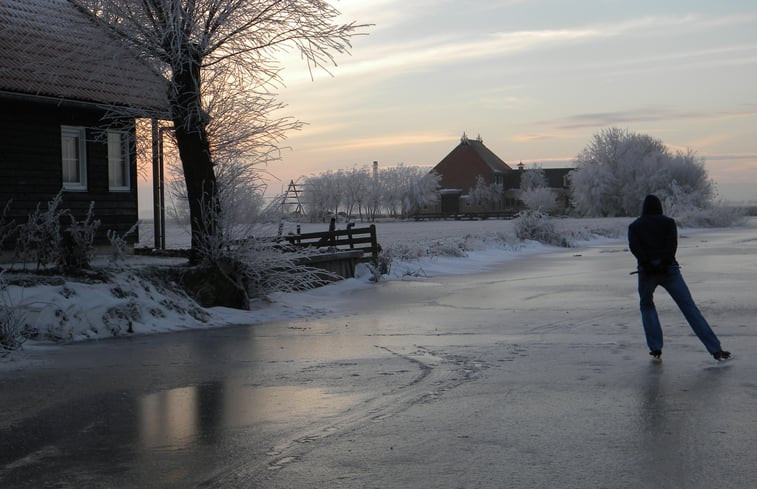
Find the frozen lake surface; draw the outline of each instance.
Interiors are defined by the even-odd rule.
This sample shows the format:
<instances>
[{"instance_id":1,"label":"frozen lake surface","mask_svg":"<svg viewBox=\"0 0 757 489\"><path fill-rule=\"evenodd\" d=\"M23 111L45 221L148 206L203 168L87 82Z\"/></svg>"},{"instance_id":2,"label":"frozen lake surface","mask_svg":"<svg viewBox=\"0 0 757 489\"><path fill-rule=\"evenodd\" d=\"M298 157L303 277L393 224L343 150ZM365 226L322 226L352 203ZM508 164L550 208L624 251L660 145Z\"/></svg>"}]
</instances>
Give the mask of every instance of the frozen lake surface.
<instances>
[{"instance_id":1,"label":"frozen lake surface","mask_svg":"<svg viewBox=\"0 0 757 489\"><path fill-rule=\"evenodd\" d=\"M440 275L382 282L369 287L317 290L298 296L305 304L325 306L310 317L234 327L77 344L27 351L23 362L4 364L0 373L0 487L123 488L363 488L673 488L750 487L757 478L757 434L754 411L757 386L754 285L757 281L757 232L752 222L749 227L697 233L681 238L678 258L696 301L735 360L719 365L708 355L666 295L656 294L666 337L664 360L660 365L649 361L639 318L633 260L622 241L564 250L499 262L476 274Z\"/></svg>"}]
</instances>

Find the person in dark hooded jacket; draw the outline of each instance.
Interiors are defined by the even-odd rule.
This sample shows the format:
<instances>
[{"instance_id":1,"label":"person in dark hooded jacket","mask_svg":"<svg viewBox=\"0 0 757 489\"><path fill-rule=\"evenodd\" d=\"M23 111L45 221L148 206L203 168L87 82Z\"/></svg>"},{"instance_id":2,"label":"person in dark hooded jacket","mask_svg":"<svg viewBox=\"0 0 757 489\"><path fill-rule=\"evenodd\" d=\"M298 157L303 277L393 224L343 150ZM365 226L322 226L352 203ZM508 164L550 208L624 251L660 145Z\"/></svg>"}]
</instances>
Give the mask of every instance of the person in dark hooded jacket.
<instances>
[{"instance_id":1,"label":"person in dark hooded jacket","mask_svg":"<svg viewBox=\"0 0 757 489\"><path fill-rule=\"evenodd\" d=\"M629 248L638 261L638 291L640 298L641 317L650 354L656 359L660 359L663 346L663 335L658 315L653 300L653 295L657 286L662 286L672 297L696 335L716 360L725 360L731 357L730 352L723 351L717 337L697 307L681 274L676 260L677 244L677 225L673 219L664 215L660 199L653 195L648 195L643 202L642 215L630 224L628 230Z\"/></svg>"}]
</instances>

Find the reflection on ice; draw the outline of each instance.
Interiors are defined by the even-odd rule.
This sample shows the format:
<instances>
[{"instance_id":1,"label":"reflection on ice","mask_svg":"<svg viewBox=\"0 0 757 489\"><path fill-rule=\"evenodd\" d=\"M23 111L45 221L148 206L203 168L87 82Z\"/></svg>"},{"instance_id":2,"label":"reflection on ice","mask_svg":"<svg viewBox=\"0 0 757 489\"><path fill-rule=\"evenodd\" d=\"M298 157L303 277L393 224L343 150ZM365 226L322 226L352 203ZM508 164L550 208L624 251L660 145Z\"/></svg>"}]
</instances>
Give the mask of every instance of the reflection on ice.
<instances>
[{"instance_id":1,"label":"reflection on ice","mask_svg":"<svg viewBox=\"0 0 757 489\"><path fill-rule=\"evenodd\" d=\"M305 388L297 386L281 386L261 387L246 385L239 382L228 381L181 387L149 394L138 399L137 408L139 443L146 448L181 449L198 443L205 444L214 441L225 428L244 426L262 422L278 422L309 415L326 416L336 414L347 408L355 401L355 397L335 395L318 388Z\"/></svg>"},{"instance_id":2,"label":"reflection on ice","mask_svg":"<svg viewBox=\"0 0 757 489\"><path fill-rule=\"evenodd\" d=\"M144 447L167 447L180 448L189 445L198 432L199 416L198 386L188 386L150 394L140 399L138 403L138 419L139 439Z\"/></svg>"}]
</instances>

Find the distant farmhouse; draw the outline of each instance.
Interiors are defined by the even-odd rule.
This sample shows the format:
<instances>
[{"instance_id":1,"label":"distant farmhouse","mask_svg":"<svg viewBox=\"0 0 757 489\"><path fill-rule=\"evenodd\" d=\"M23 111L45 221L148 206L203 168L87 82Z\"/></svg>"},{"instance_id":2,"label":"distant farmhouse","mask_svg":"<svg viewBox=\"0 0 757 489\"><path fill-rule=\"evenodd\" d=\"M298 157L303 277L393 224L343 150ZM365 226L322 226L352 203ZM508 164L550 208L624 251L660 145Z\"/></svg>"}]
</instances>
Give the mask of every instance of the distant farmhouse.
<instances>
[{"instance_id":1,"label":"distant farmhouse","mask_svg":"<svg viewBox=\"0 0 757 489\"><path fill-rule=\"evenodd\" d=\"M430 204L420 210L419 216L497 216L511 215L525 207L520 199L521 179L527 170L521 162L515 170L484 145L482 138L469 139L464 133L459 144L431 170L440 176L439 200L434 204ZM568 178L571 168L542 169L548 186L557 196L558 204L566 209L569 205L568 190ZM496 188L500 194L494 199L482 201L474 193L479 182L490 188Z\"/></svg>"},{"instance_id":2,"label":"distant farmhouse","mask_svg":"<svg viewBox=\"0 0 757 489\"><path fill-rule=\"evenodd\" d=\"M21 223L40 203L42 208L63 189L63 207L70 209L79 220L85 216L91 200L95 202L95 218L102 222L95 242L104 242L106 231L110 229L123 233L138 221L136 156L134 146L136 133L134 118L116 123L105 118L115 108L133 108L142 113L152 113L156 119L165 119L168 113L167 84L164 78L143 64L89 17L66 0L0 0L0 168L0 209L11 199L9 218Z\"/></svg>"}]
</instances>

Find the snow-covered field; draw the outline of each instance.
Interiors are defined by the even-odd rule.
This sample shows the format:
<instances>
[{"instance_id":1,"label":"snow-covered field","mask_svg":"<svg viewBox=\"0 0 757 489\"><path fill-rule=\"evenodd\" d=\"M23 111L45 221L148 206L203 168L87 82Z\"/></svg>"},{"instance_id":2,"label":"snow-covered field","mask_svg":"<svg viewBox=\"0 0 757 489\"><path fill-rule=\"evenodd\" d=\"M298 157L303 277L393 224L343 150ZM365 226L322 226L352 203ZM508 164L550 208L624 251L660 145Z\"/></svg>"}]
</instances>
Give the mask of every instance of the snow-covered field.
<instances>
[{"instance_id":1,"label":"snow-covered field","mask_svg":"<svg viewBox=\"0 0 757 489\"><path fill-rule=\"evenodd\" d=\"M53 279L46 284L30 286L10 285L0 292L3 304L12 308L25 323L32 324L39 331L40 339L27 341L23 348L40 348L54 343L108 338L114 336L137 335L222 326L232 324L251 324L332 314L344 307L344 292L355 288L374 286L368 269L359 268L354 278L306 292L274 294L266 300L257 301L250 312L223 308L203 309L182 294L173 290L161 289L129 272L129 266L138 267L157 259L132 257L122 271L115 273L113 281L106 284ZM477 273L496 263L538 253L547 253L560 249L531 241L520 241L515 236L514 221L502 220L480 221L433 221L377 222L377 236L384 250L391 250L394 254L390 272L382 280L409 280L446 274ZM555 227L574 247L625 240L625 232L630 219L555 219ZM169 229L167 242L172 246L182 246L181 239L187 239L186 230ZM302 232L328 229L328 224L302 224ZM141 243L149 243L152 237L149 224L141 230ZM296 224L286 224L283 233L294 232ZM95 265L108 266L106 257L99 257ZM161 259L165 263L171 263L170 259Z\"/></svg>"},{"instance_id":2,"label":"snow-covered field","mask_svg":"<svg viewBox=\"0 0 757 489\"><path fill-rule=\"evenodd\" d=\"M468 235L475 236L492 236L498 233L514 235L514 220L488 219L490 220L442 220L402 221L380 221L376 223L378 240L385 249L399 243L408 245L438 240L463 238ZM555 226L560 232L575 236L589 238L596 237L597 232L616 233L624 239L627 225L633 220L629 218L579 218L554 219ZM189 229L170 224L166 230L166 241L169 248L185 248L189 246ZM302 233L328 231L329 223L305 223L283 222L282 234L296 233L298 225ZM152 246L154 242L153 224L149 221L140 224L140 246ZM274 224L260 227L256 234L273 237L278 231L278 226ZM366 227L371 223L356 221L355 227ZM338 229L344 228L346 224L342 222L336 225Z\"/></svg>"}]
</instances>

